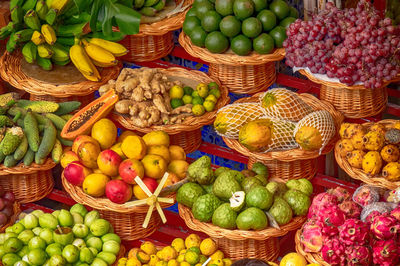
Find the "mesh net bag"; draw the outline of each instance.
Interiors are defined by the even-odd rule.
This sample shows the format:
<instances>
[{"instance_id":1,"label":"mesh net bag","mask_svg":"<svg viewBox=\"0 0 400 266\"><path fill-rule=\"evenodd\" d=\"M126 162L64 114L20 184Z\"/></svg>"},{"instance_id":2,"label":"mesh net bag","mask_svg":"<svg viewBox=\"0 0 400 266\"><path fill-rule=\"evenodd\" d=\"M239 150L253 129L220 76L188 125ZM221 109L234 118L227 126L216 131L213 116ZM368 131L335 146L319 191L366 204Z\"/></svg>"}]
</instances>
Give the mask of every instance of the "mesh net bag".
<instances>
[{"instance_id":1,"label":"mesh net bag","mask_svg":"<svg viewBox=\"0 0 400 266\"><path fill-rule=\"evenodd\" d=\"M361 213L361 215L360 217L363 222L365 222L367 217L372 213L375 212L379 212L380 214L387 213L391 212L395 207L396 209L397 204L393 203L383 202L375 202L373 203L368 205L364 207Z\"/></svg>"},{"instance_id":2,"label":"mesh net bag","mask_svg":"<svg viewBox=\"0 0 400 266\"><path fill-rule=\"evenodd\" d=\"M335 134L336 130L334 121L330 113L324 110L319 110L321 111L316 111L311 113L307 115L297 123L296 127L294 131L295 138L299 130L303 129L309 137L306 141L312 141L316 140L319 144L319 136L315 139L312 133L312 128L316 129L315 134L316 136L319 133L322 139L322 144L319 150L321 152L329 142ZM313 143L305 143L304 145L313 145ZM298 141L303 138L298 137ZM304 144L299 143L302 147Z\"/></svg>"},{"instance_id":3,"label":"mesh net bag","mask_svg":"<svg viewBox=\"0 0 400 266\"><path fill-rule=\"evenodd\" d=\"M267 117L263 117L271 120L273 124L271 143L268 148L265 152L276 151L280 151L293 149L299 147L294 137L293 131L295 130L296 124L290 121L275 119Z\"/></svg>"},{"instance_id":4,"label":"mesh net bag","mask_svg":"<svg viewBox=\"0 0 400 266\"><path fill-rule=\"evenodd\" d=\"M246 123L257 119L265 115L264 114L263 111L258 102L256 103L236 103L228 105L218 110L216 118L214 122L214 127L218 134L222 136L234 139L238 138L240 128Z\"/></svg>"},{"instance_id":5,"label":"mesh net bag","mask_svg":"<svg viewBox=\"0 0 400 266\"><path fill-rule=\"evenodd\" d=\"M364 185L357 188L352 197L353 201L357 203L361 206L363 207L369 205L373 203L379 202L380 196L379 191L380 190L375 187L367 185Z\"/></svg>"},{"instance_id":6,"label":"mesh net bag","mask_svg":"<svg viewBox=\"0 0 400 266\"><path fill-rule=\"evenodd\" d=\"M313 112L313 109L300 98L297 93L291 91L284 88L277 88L269 90L260 96L260 103L264 110L265 115L268 117L287 120L295 122L299 121L309 113Z\"/></svg>"}]
</instances>

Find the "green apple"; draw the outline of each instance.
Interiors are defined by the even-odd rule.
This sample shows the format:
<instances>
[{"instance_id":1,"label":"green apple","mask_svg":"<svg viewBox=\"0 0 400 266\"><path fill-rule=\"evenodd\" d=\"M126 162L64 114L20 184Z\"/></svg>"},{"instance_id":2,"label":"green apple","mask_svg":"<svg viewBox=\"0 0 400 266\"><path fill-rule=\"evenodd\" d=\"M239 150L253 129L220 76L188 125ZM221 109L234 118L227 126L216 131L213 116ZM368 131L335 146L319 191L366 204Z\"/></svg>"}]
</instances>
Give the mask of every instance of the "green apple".
<instances>
[{"instance_id":1,"label":"green apple","mask_svg":"<svg viewBox=\"0 0 400 266\"><path fill-rule=\"evenodd\" d=\"M89 264L93 262L94 258L94 255L89 248L85 247L83 247L80 252L80 261L85 263L89 263Z\"/></svg>"},{"instance_id":2,"label":"green apple","mask_svg":"<svg viewBox=\"0 0 400 266\"><path fill-rule=\"evenodd\" d=\"M63 248L61 244L57 243L53 243L49 245L48 245L45 250L49 257L50 257L57 254L60 255L62 254L62 250Z\"/></svg>"},{"instance_id":3,"label":"green apple","mask_svg":"<svg viewBox=\"0 0 400 266\"><path fill-rule=\"evenodd\" d=\"M55 243L58 243L64 246L65 246L72 243L74 239L74 235L72 232L71 228L67 227L58 227L53 233L53 239Z\"/></svg>"},{"instance_id":4,"label":"green apple","mask_svg":"<svg viewBox=\"0 0 400 266\"><path fill-rule=\"evenodd\" d=\"M50 264L48 265L55 266L62 266L66 265L66 261L64 257L62 255L56 254L52 256L51 256L48 262Z\"/></svg>"},{"instance_id":5,"label":"green apple","mask_svg":"<svg viewBox=\"0 0 400 266\"><path fill-rule=\"evenodd\" d=\"M72 245L76 246L79 250L87 246L86 245L86 244L84 240L79 238L78 238L74 240L72 244Z\"/></svg>"},{"instance_id":6,"label":"green apple","mask_svg":"<svg viewBox=\"0 0 400 266\"><path fill-rule=\"evenodd\" d=\"M17 262L21 260L21 259L17 254L11 253L7 253L9 254L5 254L2 258L2 262L3 266L12 266Z\"/></svg>"},{"instance_id":7,"label":"green apple","mask_svg":"<svg viewBox=\"0 0 400 266\"><path fill-rule=\"evenodd\" d=\"M7 232L9 233L5 233L5 240L6 240L13 237L18 237L18 234L17 234L13 232Z\"/></svg>"},{"instance_id":8,"label":"green apple","mask_svg":"<svg viewBox=\"0 0 400 266\"><path fill-rule=\"evenodd\" d=\"M60 210L55 210L57 211L52 212L52 215L56 218L58 219L59 213L60 215Z\"/></svg>"},{"instance_id":9,"label":"green apple","mask_svg":"<svg viewBox=\"0 0 400 266\"><path fill-rule=\"evenodd\" d=\"M95 236L89 231L88 235L83 239L87 242L87 240Z\"/></svg>"},{"instance_id":10,"label":"green apple","mask_svg":"<svg viewBox=\"0 0 400 266\"><path fill-rule=\"evenodd\" d=\"M23 231L18 235L18 239L19 239L25 244L23 245L27 245L29 242L35 235L31 230L28 229Z\"/></svg>"},{"instance_id":11,"label":"green apple","mask_svg":"<svg viewBox=\"0 0 400 266\"><path fill-rule=\"evenodd\" d=\"M112 254L117 255L119 252L120 248L120 244L117 242L113 240L109 240L111 241L104 242L103 246L102 247L102 251L107 252L114 253Z\"/></svg>"},{"instance_id":12,"label":"green apple","mask_svg":"<svg viewBox=\"0 0 400 266\"><path fill-rule=\"evenodd\" d=\"M0 243L1 245L4 244L4 243L6 239L5 235L6 237L5 233L1 233L0 236Z\"/></svg>"},{"instance_id":13,"label":"green apple","mask_svg":"<svg viewBox=\"0 0 400 266\"><path fill-rule=\"evenodd\" d=\"M78 223L73 226L72 231L75 236L75 237L82 238L86 238L89 233L89 228L84 224L83 224Z\"/></svg>"},{"instance_id":14,"label":"green apple","mask_svg":"<svg viewBox=\"0 0 400 266\"><path fill-rule=\"evenodd\" d=\"M4 232L6 233L10 233L14 232L13 229L13 228L14 227L10 226L6 228Z\"/></svg>"},{"instance_id":15,"label":"green apple","mask_svg":"<svg viewBox=\"0 0 400 266\"><path fill-rule=\"evenodd\" d=\"M98 251L97 249L93 247L89 247L89 248L95 258L96 255L97 257Z\"/></svg>"},{"instance_id":16,"label":"green apple","mask_svg":"<svg viewBox=\"0 0 400 266\"><path fill-rule=\"evenodd\" d=\"M111 226L109 222L107 220L103 219L96 219L90 226L90 230L93 235L98 236L102 236L108 233Z\"/></svg>"},{"instance_id":17,"label":"green apple","mask_svg":"<svg viewBox=\"0 0 400 266\"><path fill-rule=\"evenodd\" d=\"M45 213L41 210L35 210L31 213L34 215L38 218Z\"/></svg>"},{"instance_id":18,"label":"green apple","mask_svg":"<svg viewBox=\"0 0 400 266\"><path fill-rule=\"evenodd\" d=\"M23 246L21 250L16 254L19 255L21 258L29 253L29 247L27 246Z\"/></svg>"},{"instance_id":19,"label":"green apple","mask_svg":"<svg viewBox=\"0 0 400 266\"><path fill-rule=\"evenodd\" d=\"M71 212L74 222L74 224L83 224L84 222L84 218L78 213L74 213L76 212L72 213Z\"/></svg>"},{"instance_id":20,"label":"green apple","mask_svg":"<svg viewBox=\"0 0 400 266\"><path fill-rule=\"evenodd\" d=\"M56 229L58 224L58 220L52 215L48 213L46 213L39 217L39 223L42 228Z\"/></svg>"},{"instance_id":21,"label":"green apple","mask_svg":"<svg viewBox=\"0 0 400 266\"><path fill-rule=\"evenodd\" d=\"M74 223L74 220L72 214L68 211L64 209L63 208L60 212L60 214L58 216L58 224L59 222L60 226L67 227L72 227Z\"/></svg>"},{"instance_id":22,"label":"green apple","mask_svg":"<svg viewBox=\"0 0 400 266\"><path fill-rule=\"evenodd\" d=\"M85 215L84 220L84 224L90 228L90 226L95 220L100 219L100 215L98 211L92 210L94 211L91 211Z\"/></svg>"},{"instance_id":23,"label":"green apple","mask_svg":"<svg viewBox=\"0 0 400 266\"><path fill-rule=\"evenodd\" d=\"M32 229L38 226L39 225L39 221L37 217L33 214L31 213L27 215L26 215L24 219L23 218L25 228L28 229Z\"/></svg>"},{"instance_id":24,"label":"green apple","mask_svg":"<svg viewBox=\"0 0 400 266\"><path fill-rule=\"evenodd\" d=\"M0 245L0 259L6 254L7 254L6 250L5 250L3 245ZM96 251L97 253L97 250Z\"/></svg>"},{"instance_id":25,"label":"green apple","mask_svg":"<svg viewBox=\"0 0 400 266\"><path fill-rule=\"evenodd\" d=\"M96 256L99 258L103 260L109 264L110 265L112 265L116 260L116 255L113 255L115 254L108 252L103 252L105 251L101 252Z\"/></svg>"},{"instance_id":26,"label":"green apple","mask_svg":"<svg viewBox=\"0 0 400 266\"><path fill-rule=\"evenodd\" d=\"M7 239L4 244L3 246L6 252L9 253L16 253L22 249L23 245L24 245L22 241L15 237L10 237L12 238Z\"/></svg>"},{"instance_id":27,"label":"green apple","mask_svg":"<svg viewBox=\"0 0 400 266\"><path fill-rule=\"evenodd\" d=\"M25 230L25 226L20 223L15 223L12 227L13 232L17 234L21 234L20 233Z\"/></svg>"},{"instance_id":28,"label":"green apple","mask_svg":"<svg viewBox=\"0 0 400 266\"><path fill-rule=\"evenodd\" d=\"M62 252L62 256L66 259L66 261L70 263L74 263L78 261L79 259L79 249L73 245L72 244L68 244L70 245L65 246Z\"/></svg>"},{"instance_id":29,"label":"green apple","mask_svg":"<svg viewBox=\"0 0 400 266\"><path fill-rule=\"evenodd\" d=\"M43 251L46 247L46 241L41 238L42 237L36 236L29 241L28 246L30 250L35 249L43 249Z\"/></svg>"},{"instance_id":30,"label":"green apple","mask_svg":"<svg viewBox=\"0 0 400 266\"><path fill-rule=\"evenodd\" d=\"M34 250L30 250L30 251L28 254L28 260L30 264L37 265L42 265L46 262L47 256L45 252L41 249L32 249Z\"/></svg>"},{"instance_id":31,"label":"green apple","mask_svg":"<svg viewBox=\"0 0 400 266\"><path fill-rule=\"evenodd\" d=\"M108 266L108 264L103 260L99 258L95 258L92 264L90 265L93 266Z\"/></svg>"},{"instance_id":32,"label":"green apple","mask_svg":"<svg viewBox=\"0 0 400 266\"><path fill-rule=\"evenodd\" d=\"M73 265L76 266L89 266L89 264L82 262L78 261L80 262L78 262L75 264Z\"/></svg>"},{"instance_id":33,"label":"green apple","mask_svg":"<svg viewBox=\"0 0 400 266\"><path fill-rule=\"evenodd\" d=\"M39 235L46 243L48 245L54 242L53 237L53 231L47 228L46 228L44 229L43 229Z\"/></svg>"},{"instance_id":34,"label":"green apple","mask_svg":"<svg viewBox=\"0 0 400 266\"><path fill-rule=\"evenodd\" d=\"M103 250L102 249L103 243L100 238L96 237L93 237L89 239L86 242L86 243L88 247L92 247L98 250L99 251Z\"/></svg>"},{"instance_id":35,"label":"green apple","mask_svg":"<svg viewBox=\"0 0 400 266\"><path fill-rule=\"evenodd\" d=\"M109 241L109 240L113 240L119 243L120 245L121 241L121 240L119 236L113 233L108 233L101 237L101 241L102 239L103 243Z\"/></svg>"},{"instance_id":36,"label":"green apple","mask_svg":"<svg viewBox=\"0 0 400 266\"><path fill-rule=\"evenodd\" d=\"M43 229L44 228L38 227L36 227L32 229L32 231L35 235L39 236Z\"/></svg>"},{"instance_id":37,"label":"green apple","mask_svg":"<svg viewBox=\"0 0 400 266\"><path fill-rule=\"evenodd\" d=\"M70 212L73 213L77 213L81 215L82 217L86 217L85 216L88 212L86 208L86 207L81 204L78 204L80 203L74 205L70 208Z\"/></svg>"},{"instance_id":38,"label":"green apple","mask_svg":"<svg viewBox=\"0 0 400 266\"><path fill-rule=\"evenodd\" d=\"M13 265L16 266L28 266L30 265L26 262L21 260L19 261L18 261Z\"/></svg>"}]
</instances>

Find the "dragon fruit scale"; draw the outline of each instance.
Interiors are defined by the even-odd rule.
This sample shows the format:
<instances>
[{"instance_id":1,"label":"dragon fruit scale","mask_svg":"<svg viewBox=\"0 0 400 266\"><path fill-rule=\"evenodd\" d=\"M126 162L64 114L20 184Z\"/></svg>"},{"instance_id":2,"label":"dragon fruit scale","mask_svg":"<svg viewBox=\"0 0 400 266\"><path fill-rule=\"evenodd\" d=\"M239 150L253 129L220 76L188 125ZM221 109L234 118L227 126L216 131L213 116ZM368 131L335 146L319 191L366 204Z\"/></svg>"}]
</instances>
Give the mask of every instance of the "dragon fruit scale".
<instances>
[{"instance_id":1,"label":"dragon fruit scale","mask_svg":"<svg viewBox=\"0 0 400 266\"><path fill-rule=\"evenodd\" d=\"M308 216L308 218L310 218L317 214L319 210L320 209L330 205L337 205L338 203L338 199L335 195L325 192L324 192L315 196L309 209Z\"/></svg>"},{"instance_id":2,"label":"dragon fruit scale","mask_svg":"<svg viewBox=\"0 0 400 266\"><path fill-rule=\"evenodd\" d=\"M392 266L397 265L397 264L399 260L399 247L397 243L393 240L383 240L379 241L375 241L377 242L373 245L373 263L382 266Z\"/></svg>"},{"instance_id":3,"label":"dragon fruit scale","mask_svg":"<svg viewBox=\"0 0 400 266\"><path fill-rule=\"evenodd\" d=\"M365 218L365 222L369 224L372 224L374 219L376 216L380 216L382 214L378 211L373 211Z\"/></svg>"},{"instance_id":4,"label":"dragon fruit scale","mask_svg":"<svg viewBox=\"0 0 400 266\"><path fill-rule=\"evenodd\" d=\"M375 238L379 240L387 240L392 239L396 236L398 231L400 231L400 225L397 220L397 219L389 215L385 214L383 214L375 217L370 227L370 229Z\"/></svg>"},{"instance_id":5,"label":"dragon fruit scale","mask_svg":"<svg viewBox=\"0 0 400 266\"><path fill-rule=\"evenodd\" d=\"M327 240L321 250L322 256L325 262L326 262L332 265L345 265L345 247L338 238L334 238Z\"/></svg>"},{"instance_id":6,"label":"dragon fruit scale","mask_svg":"<svg viewBox=\"0 0 400 266\"><path fill-rule=\"evenodd\" d=\"M399 223L400 223L400 206L398 206L398 207L392 210L390 214L391 214L392 217L396 218Z\"/></svg>"},{"instance_id":7,"label":"dragon fruit scale","mask_svg":"<svg viewBox=\"0 0 400 266\"><path fill-rule=\"evenodd\" d=\"M340 187L335 187L337 188L327 190L327 193L331 194L337 197L338 201L341 202L346 201L351 199L351 195L350 193L347 189Z\"/></svg>"},{"instance_id":8,"label":"dragon fruit scale","mask_svg":"<svg viewBox=\"0 0 400 266\"><path fill-rule=\"evenodd\" d=\"M319 220L311 219L304 224L302 233L300 238L301 242L304 246L305 251L308 252L318 252L321 250L325 238L322 233L322 224Z\"/></svg>"},{"instance_id":9,"label":"dragon fruit scale","mask_svg":"<svg viewBox=\"0 0 400 266\"><path fill-rule=\"evenodd\" d=\"M347 219L339 228L339 237L340 239L345 245L352 246L356 244L360 245L364 245L368 239L369 232L369 228L367 224L366 224L360 220L354 219Z\"/></svg>"},{"instance_id":10,"label":"dragon fruit scale","mask_svg":"<svg viewBox=\"0 0 400 266\"><path fill-rule=\"evenodd\" d=\"M345 251L346 253L347 266L366 266L370 265L371 261L371 252L369 248L365 246L348 246Z\"/></svg>"},{"instance_id":11,"label":"dragon fruit scale","mask_svg":"<svg viewBox=\"0 0 400 266\"><path fill-rule=\"evenodd\" d=\"M353 201L349 200L346 200L339 204L339 208L344 212L347 218L356 218L358 219L360 217L362 209L358 204Z\"/></svg>"},{"instance_id":12,"label":"dragon fruit scale","mask_svg":"<svg viewBox=\"0 0 400 266\"><path fill-rule=\"evenodd\" d=\"M329 205L319 210L317 214L316 213L318 219L324 224L324 228L323 229L327 227L338 227L342 225L345 221L345 216L338 206L334 205Z\"/></svg>"}]
</instances>

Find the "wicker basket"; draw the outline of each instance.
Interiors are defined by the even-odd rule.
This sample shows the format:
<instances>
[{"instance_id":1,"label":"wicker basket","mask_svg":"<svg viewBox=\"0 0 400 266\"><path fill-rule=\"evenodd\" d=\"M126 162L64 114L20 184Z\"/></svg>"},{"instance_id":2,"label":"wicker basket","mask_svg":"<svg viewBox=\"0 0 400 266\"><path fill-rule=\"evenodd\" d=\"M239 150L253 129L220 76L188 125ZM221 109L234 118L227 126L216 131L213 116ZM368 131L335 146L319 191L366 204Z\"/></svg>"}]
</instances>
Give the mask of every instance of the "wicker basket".
<instances>
[{"instance_id":1,"label":"wicker basket","mask_svg":"<svg viewBox=\"0 0 400 266\"><path fill-rule=\"evenodd\" d=\"M300 228L306 220L306 216L300 217L295 217L290 223L283 226L279 229L273 228L272 227L264 230L258 231L230 230L221 228L210 223L204 223L195 219L190 209L181 204L178 205L180 215L190 229L203 232L213 238L224 253L233 260L237 260L245 258L256 258L269 261L273 261L279 256L279 245L277 237L284 236L289 232Z\"/></svg>"},{"instance_id":2,"label":"wicker basket","mask_svg":"<svg viewBox=\"0 0 400 266\"><path fill-rule=\"evenodd\" d=\"M310 80L321 85L320 94L321 99L331 103L336 109L344 114L346 118L361 118L373 116L382 113L386 108L388 100L387 90L386 87L390 82L386 82L382 88L368 89L361 85L347 86L345 84L323 81L318 79L308 72L304 70L300 70L299 72L304 75Z\"/></svg>"},{"instance_id":3,"label":"wicker basket","mask_svg":"<svg viewBox=\"0 0 400 266\"><path fill-rule=\"evenodd\" d=\"M116 260L112 266L118 266L118 260L124 257L126 252L125 246L124 245L120 245L120 250L116 257Z\"/></svg>"},{"instance_id":4,"label":"wicker basket","mask_svg":"<svg viewBox=\"0 0 400 266\"><path fill-rule=\"evenodd\" d=\"M334 147L335 143L338 138L338 134L337 133L325 147L321 154L317 151L306 151L300 148L283 151L275 151L264 153L249 152L249 150L239 143L238 139L231 139L224 137L222 138L228 147L235 150L244 155L249 157L250 168L254 162L259 161L265 164L270 168L272 177L278 177L284 179L284 180L306 178L308 179L313 178L317 170L317 159L320 155L329 153ZM342 114L336 110L330 103L318 99L312 95L304 93L298 96L315 110L326 110L331 114L335 122L336 130L338 131L344 118ZM255 95L251 97L240 99L234 103L247 102L258 102L259 95Z\"/></svg>"},{"instance_id":5,"label":"wicker basket","mask_svg":"<svg viewBox=\"0 0 400 266\"><path fill-rule=\"evenodd\" d=\"M49 159L42 165L32 164L31 166L27 167L22 163L12 168L8 168L3 165L0 166L0 185L4 190L13 192L17 201L20 203L26 203L35 202L47 196L52 190L54 186L54 182L51 169L56 165L51 159Z\"/></svg>"},{"instance_id":6,"label":"wicker basket","mask_svg":"<svg viewBox=\"0 0 400 266\"><path fill-rule=\"evenodd\" d=\"M386 180L384 177L380 176L372 177L365 173L362 169L358 169L353 167L349 164L347 160L340 155L338 146L340 141L338 141L335 147L335 157L338 165L351 177L358 180L370 185L384 188L388 189L393 190L400 187L400 181L394 182ZM398 120L385 119L376 123L382 124L387 127L389 127L396 122L400 121ZM367 128L370 127L373 123L370 122L362 124Z\"/></svg>"},{"instance_id":7,"label":"wicker basket","mask_svg":"<svg viewBox=\"0 0 400 266\"><path fill-rule=\"evenodd\" d=\"M191 56L199 58L204 61L209 63L209 72L210 76L218 78L222 83L224 85L228 87L230 92L242 94L254 94L265 90L274 83L276 79L275 62L283 59L285 55L284 48L276 49L273 54L261 55L254 52L248 56L239 56L232 53L214 54L203 48L193 45L189 37L182 32L179 37L179 42L181 45Z\"/></svg>"},{"instance_id":8,"label":"wicker basket","mask_svg":"<svg viewBox=\"0 0 400 266\"><path fill-rule=\"evenodd\" d=\"M121 69L122 65L118 65L114 67L105 68L100 72L102 79L98 82L89 81L87 80L82 82L58 85L52 84L32 78L22 71L21 66L22 55L19 51L12 54L6 53L0 58L0 74L4 81L9 83L16 88L27 92L31 94L31 100L46 100L60 102L75 100L82 102L82 107L86 103L93 101L94 93L100 86L108 82L108 80L117 78Z\"/></svg>"},{"instance_id":9,"label":"wicker basket","mask_svg":"<svg viewBox=\"0 0 400 266\"><path fill-rule=\"evenodd\" d=\"M153 61L167 56L174 48L173 31L181 28L185 18L187 10L179 13L174 16L167 18L161 20L153 23L143 24L140 25L138 34L126 36L120 43L124 45L129 50L128 54L122 57L123 61L133 62L144 62ZM175 0L176 4L179 4L183 1L183 7L189 7L194 1L192 0Z\"/></svg>"},{"instance_id":10,"label":"wicker basket","mask_svg":"<svg viewBox=\"0 0 400 266\"><path fill-rule=\"evenodd\" d=\"M20 205L16 200L13 205L13 214L8 221L4 226L0 228L0 233L3 233L7 227L12 226L18 219L20 212L21 212Z\"/></svg>"},{"instance_id":11,"label":"wicker basket","mask_svg":"<svg viewBox=\"0 0 400 266\"><path fill-rule=\"evenodd\" d=\"M113 120L118 122L122 126L127 129L139 132L143 134L151 132L155 130L162 130L169 134L171 139L171 143L182 147L186 153L190 153L198 149L201 144L201 130L202 126L213 123L214 119L215 119L217 110L229 103L230 99L228 96L228 91L226 87L221 85L217 79L212 79L203 72L173 67L175 68L161 69L163 73L169 76L179 77L183 77L207 84L208 83L214 81L220 86L221 96L217 102L215 110L211 112L207 112L203 115L199 117L192 116L185 119L184 123L171 125L156 125L146 128L141 128L131 124L129 117L114 113L111 116Z\"/></svg>"},{"instance_id":12,"label":"wicker basket","mask_svg":"<svg viewBox=\"0 0 400 266\"><path fill-rule=\"evenodd\" d=\"M304 256L309 263L314 263L318 264L322 266L330 266L330 264L324 261L320 253L309 253L305 251L304 252L303 246L301 243L300 238L302 231L300 228L296 233L295 238L295 246L297 253L298 253Z\"/></svg>"}]
</instances>

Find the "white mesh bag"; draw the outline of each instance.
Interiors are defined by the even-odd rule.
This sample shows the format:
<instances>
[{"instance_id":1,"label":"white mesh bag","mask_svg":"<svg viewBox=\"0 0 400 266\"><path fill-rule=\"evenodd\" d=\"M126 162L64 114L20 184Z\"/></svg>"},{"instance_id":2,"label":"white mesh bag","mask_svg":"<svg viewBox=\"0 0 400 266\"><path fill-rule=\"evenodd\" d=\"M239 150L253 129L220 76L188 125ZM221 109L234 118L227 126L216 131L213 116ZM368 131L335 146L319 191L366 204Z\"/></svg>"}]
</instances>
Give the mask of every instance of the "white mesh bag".
<instances>
[{"instance_id":1,"label":"white mesh bag","mask_svg":"<svg viewBox=\"0 0 400 266\"><path fill-rule=\"evenodd\" d=\"M281 151L293 149L299 146L296 141L293 134L296 127L296 123L290 121L271 118L267 117L263 117L271 120L273 124L272 133L271 143L268 148L265 152L276 151Z\"/></svg>"}]
</instances>

